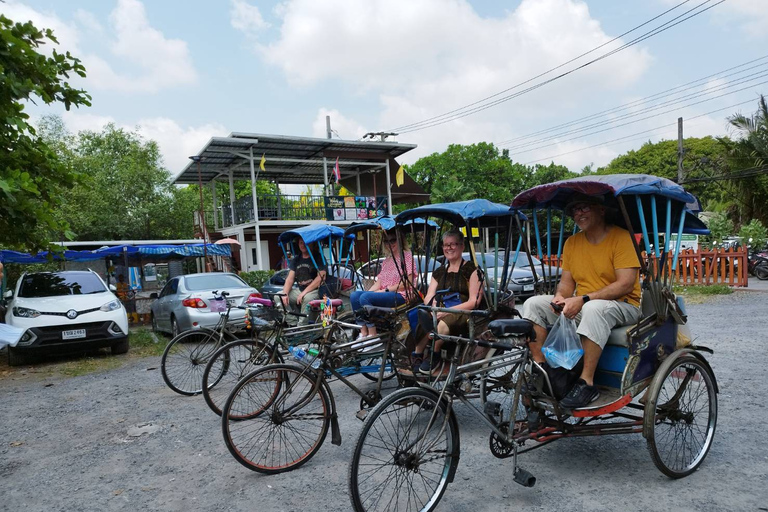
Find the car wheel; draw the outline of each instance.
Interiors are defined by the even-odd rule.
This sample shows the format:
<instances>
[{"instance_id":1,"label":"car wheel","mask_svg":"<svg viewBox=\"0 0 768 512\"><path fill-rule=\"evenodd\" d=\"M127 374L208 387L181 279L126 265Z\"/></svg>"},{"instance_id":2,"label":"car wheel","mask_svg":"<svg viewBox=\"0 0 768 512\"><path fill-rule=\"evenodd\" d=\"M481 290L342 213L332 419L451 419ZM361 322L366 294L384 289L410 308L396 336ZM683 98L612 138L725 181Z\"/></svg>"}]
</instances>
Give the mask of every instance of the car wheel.
<instances>
[{"instance_id":1,"label":"car wheel","mask_svg":"<svg viewBox=\"0 0 768 512\"><path fill-rule=\"evenodd\" d=\"M37 358L33 354L25 353L25 351L12 348L13 347L8 347L8 362L9 366L19 366L29 364L36 362Z\"/></svg>"},{"instance_id":2,"label":"car wheel","mask_svg":"<svg viewBox=\"0 0 768 512\"><path fill-rule=\"evenodd\" d=\"M180 331L178 323L175 317L171 317L171 329L172 333L171 334L173 338L177 337L180 333Z\"/></svg>"},{"instance_id":3,"label":"car wheel","mask_svg":"<svg viewBox=\"0 0 768 512\"><path fill-rule=\"evenodd\" d=\"M129 341L127 337L125 339L112 345L111 350L112 355L124 354L129 351Z\"/></svg>"}]
</instances>

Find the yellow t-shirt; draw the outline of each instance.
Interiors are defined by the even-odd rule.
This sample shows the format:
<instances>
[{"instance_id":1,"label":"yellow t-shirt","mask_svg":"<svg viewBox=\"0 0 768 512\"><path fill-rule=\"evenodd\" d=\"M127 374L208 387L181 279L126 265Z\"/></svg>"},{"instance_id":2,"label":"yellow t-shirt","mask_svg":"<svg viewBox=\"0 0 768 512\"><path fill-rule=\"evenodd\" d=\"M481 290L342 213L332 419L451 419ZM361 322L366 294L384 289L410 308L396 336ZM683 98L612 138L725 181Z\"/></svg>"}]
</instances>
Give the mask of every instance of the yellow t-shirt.
<instances>
[{"instance_id":1,"label":"yellow t-shirt","mask_svg":"<svg viewBox=\"0 0 768 512\"><path fill-rule=\"evenodd\" d=\"M580 296L599 290L616 281L615 269L632 268L639 268L640 264L630 236L627 230L612 225L607 235L599 244L593 244L588 241L584 233L580 232L568 238L563 248L562 261L563 270L570 271L577 286L576 294ZM638 279L632 292L619 299L639 307L640 291L640 285Z\"/></svg>"}]
</instances>

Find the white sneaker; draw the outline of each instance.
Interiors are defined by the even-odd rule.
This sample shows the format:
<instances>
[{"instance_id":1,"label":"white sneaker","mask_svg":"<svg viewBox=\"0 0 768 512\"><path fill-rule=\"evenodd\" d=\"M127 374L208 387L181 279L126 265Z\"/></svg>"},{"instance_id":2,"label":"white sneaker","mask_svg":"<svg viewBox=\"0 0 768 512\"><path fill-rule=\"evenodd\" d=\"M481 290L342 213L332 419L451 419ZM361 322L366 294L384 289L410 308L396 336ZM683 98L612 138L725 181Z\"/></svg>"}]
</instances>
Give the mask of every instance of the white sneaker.
<instances>
[{"instance_id":1,"label":"white sneaker","mask_svg":"<svg viewBox=\"0 0 768 512\"><path fill-rule=\"evenodd\" d=\"M380 338L373 338L367 342L379 341L379 343L366 347L361 350L361 353L369 353L380 352L385 349L385 345Z\"/></svg>"}]
</instances>

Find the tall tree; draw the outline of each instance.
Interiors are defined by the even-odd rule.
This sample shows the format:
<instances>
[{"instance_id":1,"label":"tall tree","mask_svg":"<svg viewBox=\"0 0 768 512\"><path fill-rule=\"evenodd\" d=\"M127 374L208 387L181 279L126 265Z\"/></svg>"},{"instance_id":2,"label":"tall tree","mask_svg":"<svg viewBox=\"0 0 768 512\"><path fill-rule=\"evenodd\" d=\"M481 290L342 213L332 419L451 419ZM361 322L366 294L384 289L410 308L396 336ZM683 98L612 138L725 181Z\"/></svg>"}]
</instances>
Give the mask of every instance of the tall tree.
<instances>
[{"instance_id":1,"label":"tall tree","mask_svg":"<svg viewBox=\"0 0 768 512\"><path fill-rule=\"evenodd\" d=\"M80 61L68 52L63 54L53 50L49 57L40 53L40 46L49 43L59 44L50 29L40 30L31 23L15 23L0 14L0 244L8 247L27 250L48 248L50 232L60 236L72 236L66 219L54 214L61 203L62 194L76 183L77 176L41 138L29 123L29 116L24 107L26 102L41 101L46 104L62 103L68 111L72 106L90 106L90 97L85 91L71 87L67 81L73 74L85 78L85 70Z\"/></svg>"}]
</instances>

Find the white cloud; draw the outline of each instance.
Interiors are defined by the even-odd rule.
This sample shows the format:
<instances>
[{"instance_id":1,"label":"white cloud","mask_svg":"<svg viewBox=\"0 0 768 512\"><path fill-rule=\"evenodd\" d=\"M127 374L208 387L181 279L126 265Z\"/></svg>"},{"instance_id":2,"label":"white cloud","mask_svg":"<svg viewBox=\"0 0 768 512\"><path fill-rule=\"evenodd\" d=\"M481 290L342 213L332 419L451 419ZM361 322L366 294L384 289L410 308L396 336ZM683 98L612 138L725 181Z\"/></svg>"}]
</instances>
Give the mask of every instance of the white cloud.
<instances>
[{"instance_id":1,"label":"white cloud","mask_svg":"<svg viewBox=\"0 0 768 512\"><path fill-rule=\"evenodd\" d=\"M147 140L154 140L158 144L163 160L163 165L174 175L180 173L189 161L188 157L197 153L211 137L227 135L229 131L222 125L218 123L209 123L197 126L183 126L174 120L162 117L141 118L134 126L122 123L109 116L102 116L70 111L62 114L62 118L71 134L84 130L99 131L108 123L113 123L119 128L137 132Z\"/></svg>"},{"instance_id":2,"label":"white cloud","mask_svg":"<svg viewBox=\"0 0 768 512\"><path fill-rule=\"evenodd\" d=\"M315 119L312 124L312 137L327 138L326 120L326 116L330 116L331 120L332 137L347 140L353 140L357 139L368 132L358 121L348 118L335 109L320 108Z\"/></svg>"},{"instance_id":3,"label":"white cloud","mask_svg":"<svg viewBox=\"0 0 768 512\"><path fill-rule=\"evenodd\" d=\"M110 29L104 29L92 13L79 8L74 14L74 22L66 22L54 13L38 11L18 2L10 0L4 8L4 14L15 21L31 20L39 28L51 28L61 44L55 48L60 51L68 51L83 61L88 77L84 80L72 80L87 90L106 90L130 93L155 93L161 90L196 83L197 75L186 42L178 39L168 39L158 30L150 26L143 4L137 0L119 0L110 15ZM110 50L108 55L92 53L85 50L86 42L90 41L89 36L94 36L93 46ZM132 66L132 71L115 71L112 61L121 69ZM104 33L114 34L114 38L105 38ZM50 45L43 50L50 51Z\"/></svg>"},{"instance_id":4,"label":"white cloud","mask_svg":"<svg viewBox=\"0 0 768 512\"><path fill-rule=\"evenodd\" d=\"M231 0L230 19L231 26L237 30L242 32L251 39L257 39L260 32L270 27L270 24L264 20L258 7L251 5L244 0Z\"/></svg>"}]
</instances>

